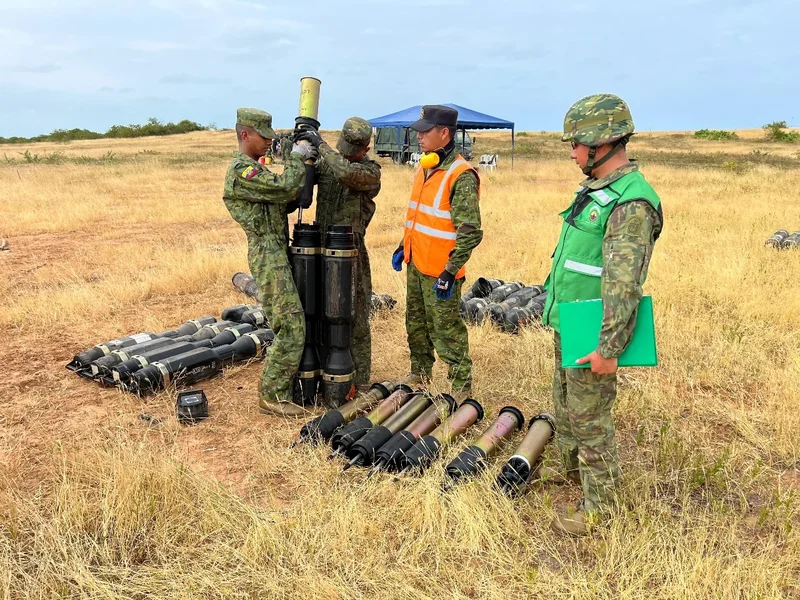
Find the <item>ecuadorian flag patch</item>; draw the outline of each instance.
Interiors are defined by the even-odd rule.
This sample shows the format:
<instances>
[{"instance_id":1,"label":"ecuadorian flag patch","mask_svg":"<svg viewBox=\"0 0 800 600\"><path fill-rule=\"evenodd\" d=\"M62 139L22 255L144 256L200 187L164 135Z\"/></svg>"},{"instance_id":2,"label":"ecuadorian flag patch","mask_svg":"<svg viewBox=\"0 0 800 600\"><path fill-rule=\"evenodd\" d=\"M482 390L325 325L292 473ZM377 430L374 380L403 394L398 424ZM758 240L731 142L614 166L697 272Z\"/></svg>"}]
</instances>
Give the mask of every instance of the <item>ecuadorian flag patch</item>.
<instances>
[{"instance_id":1,"label":"ecuadorian flag patch","mask_svg":"<svg viewBox=\"0 0 800 600\"><path fill-rule=\"evenodd\" d=\"M244 170L242 171L241 176L246 180L250 180L258 174L258 170L253 166L249 166Z\"/></svg>"}]
</instances>

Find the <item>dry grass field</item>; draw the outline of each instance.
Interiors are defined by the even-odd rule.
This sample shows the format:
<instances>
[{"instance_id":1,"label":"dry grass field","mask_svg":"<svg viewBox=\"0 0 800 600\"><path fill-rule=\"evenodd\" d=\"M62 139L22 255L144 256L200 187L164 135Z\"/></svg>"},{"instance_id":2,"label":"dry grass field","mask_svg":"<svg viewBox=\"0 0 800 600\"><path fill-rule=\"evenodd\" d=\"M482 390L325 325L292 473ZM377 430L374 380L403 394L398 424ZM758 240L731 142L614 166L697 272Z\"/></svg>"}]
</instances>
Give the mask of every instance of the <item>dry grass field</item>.
<instances>
[{"instance_id":1,"label":"dry grass field","mask_svg":"<svg viewBox=\"0 0 800 600\"><path fill-rule=\"evenodd\" d=\"M800 229L800 145L766 143L754 132L735 142L694 141L688 133L642 134L629 146L664 201L665 229L654 255L646 291L655 298L660 367L622 371L616 411L625 496L614 521L590 538L575 540L554 535L548 527L556 509L578 500L576 488L545 486L511 502L492 489L499 462L480 478L440 498L441 465L419 480L394 483L325 461L326 447L286 450L302 424L260 415L255 405L259 364L237 367L202 385L210 400L211 418L193 427L180 426L173 417L174 391L143 400L80 379L63 368L75 352L125 333L162 330L245 300L229 283L232 273L246 269L245 238L221 202L222 181L235 136L229 131L160 138L0 147L0 237L7 237L11 251L0 253L0 598L271 598L336 599L565 598L752 599L800 597L800 253L764 249L764 242L777 228ZM483 175L482 209L485 238L468 266L468 281L481 275L536 284L544 281L560 226L558 216L582 176L554 134L529 134L518 139L516 168L509 170L509 135L479 133L475 153L501 151L500 170ZM487 326L470 329L476 396L492 416L505 404L516 404L528 416L551 408L552 336L535 327L513 337ZM398 309L373 320L373 380L400 378L409 369L403 322L405 274L392 272L388 261L399 240L412 171L386 163L376 218L368 234L375 289L399 299ZM150 429L137 418L143 411L166 419ZM434 386L445 388L444 371L437 364Z\"/></svg>"}]
</instances>

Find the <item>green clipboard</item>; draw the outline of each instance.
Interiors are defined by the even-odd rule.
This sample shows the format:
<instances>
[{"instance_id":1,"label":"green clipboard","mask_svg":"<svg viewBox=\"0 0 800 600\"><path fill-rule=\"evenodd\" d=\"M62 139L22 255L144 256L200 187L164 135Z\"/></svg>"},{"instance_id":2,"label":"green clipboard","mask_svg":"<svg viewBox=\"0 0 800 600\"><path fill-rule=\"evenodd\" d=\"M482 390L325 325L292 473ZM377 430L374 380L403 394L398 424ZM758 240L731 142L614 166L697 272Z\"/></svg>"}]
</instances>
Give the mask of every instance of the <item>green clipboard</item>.
<instances>
[{"instance_id":1,"label":"green clipboard","mask_svg":"<svg viewBox=\"0 0 800 600\"><path fill-rule=\"evenodd\" d=\"M589 364L577 365L576 360L589 354L597 349L603 314L601 299L558 304L562 354L562 368L590 368ZM658 362L652 301L651 296L644 296L639 303L635 325L630 343L618 360L618 367L638 367L657 366Z\"/></svg>"}]
</instances>

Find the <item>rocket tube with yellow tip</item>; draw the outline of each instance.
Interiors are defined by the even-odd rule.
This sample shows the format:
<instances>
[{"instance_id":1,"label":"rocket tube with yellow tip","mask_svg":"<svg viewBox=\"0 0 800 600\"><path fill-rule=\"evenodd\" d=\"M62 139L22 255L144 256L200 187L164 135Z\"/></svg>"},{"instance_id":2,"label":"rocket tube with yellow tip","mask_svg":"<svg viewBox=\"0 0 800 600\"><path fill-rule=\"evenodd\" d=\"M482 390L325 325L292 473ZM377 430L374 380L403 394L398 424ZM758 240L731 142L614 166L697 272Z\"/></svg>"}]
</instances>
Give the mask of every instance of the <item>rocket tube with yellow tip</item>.
<instances>
[{"instance_id":1,"label":"rocket tube with yellow tip","mask_svg":"<svg viewBox=\"0 0 800 600\"><path fill-rule=\"evenodd\" d=\"M309 129L318 131L320 126L318 119L319 103L321 80L311 77L302 77L301 82L299 113L295 120L295 133ZM311 206L315 176L314 160L306 160L305 165L305 171L306 175L303 187L298 196L300 207L298 211L298 221L302 223L302 214L303 206Z\"/></svg>"}]
</instances>

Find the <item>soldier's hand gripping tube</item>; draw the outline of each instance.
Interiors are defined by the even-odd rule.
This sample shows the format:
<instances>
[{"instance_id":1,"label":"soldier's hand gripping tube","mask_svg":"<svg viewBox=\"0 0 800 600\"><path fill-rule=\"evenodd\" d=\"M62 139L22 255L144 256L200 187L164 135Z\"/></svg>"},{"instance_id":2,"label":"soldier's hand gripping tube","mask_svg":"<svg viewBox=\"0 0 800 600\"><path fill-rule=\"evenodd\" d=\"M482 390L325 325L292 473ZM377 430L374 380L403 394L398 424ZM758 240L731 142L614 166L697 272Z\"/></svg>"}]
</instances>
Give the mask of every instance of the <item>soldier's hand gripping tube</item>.
<instances>
[{"instance_id":1,"label":"soldier's hand gripping tube","mask_svg":"<svg viewBox=\"0 0 800 600\"><path fill-rule=\"evenodd\" d=\"M232 278L232 285L238 290L251 298L259 302L261 301L258 286L253 277L245 273L237 272Z\"/></svg>"},{"instance_id":2,"label":"soldier's hand gripping tube","mask_svg":"<svg viewBox=\"0 0 800 600\"><path fill-rule=\"evenodd\" d=\"M339 428L353 420L360 413L370 408L377 402L387 397L395 390L396 384L388 380L381 383L374 383L368 392L359 395L351 401L338 409L332 409L308 422L301 428L300 435L291 447L304 443L316 443L322 441L328 441Z\"/></svg>"},{"instance_id":3,"label":"soldier's hand gripping tube","mask_svg":"<svg viewBox=\"0 0 800 600\"><path fill-rule=\"evenodd\" d=\"M412 389L404 384L400 384L395 391L382 401L367 415L354 420L334 433L331 439L332 453L328 458L329 460L345 454L353 444L363 437L371 428L382 423L410 400L413 395Z\"/></svg>"},{"instance_id":4,"label":"soldier's hand gripping tube","mask_svg":"<svg viewBox=\"0 0 800 600\"><path fill-rule=\"evenodd\" d=\"M458 482L476 475L486 467L488 457L497 452L504 443L508 439L524 425L525 419L520 410L512 406L506 406L501 409L497 418L481 436L471 445L466 448L452 461L448 464L445 470L448 481L443 488L445 492Z\"/></svg>"},{"instance_id":5,"label":"soldier's hand gripping tube","mask_svg":"<svg viewBox=\"0 0 800 600\"><path fill-rule=\"evenodd\" d=\"M317 348L318 320L321 312L322 290L322 242L319 224L308 224L298 223L294 226L290 257L293 276L304 312L305 324L305 338L303 351L297 375L293 383L293 401L302 406L315 404L322 374L322 369Z\"/></svg>"},{"instance_id":6,"label":"soldier's hand gripping tube","mask_svg":"<svg viewBox=\"0 0 800 600\"><path fill-rule=\"evenodd\" d=\"M490 316L493 322L498 325L502 324L505 313L513 308L525 306L534 298L544 292L543 286L529 286L512 293L506 299L501 302L491 305L489 310Z\"/></svg>"},{"instance_id":7,"label":"soldier's hand gripping tube","mask_svg":"<svg viewBox=\"0 0 800 600\"><path fill-rule=\"evenodd\" d=\"M457 409L457 404L454 398L448 394L440 394L434 398L432 404L407 427L398 432L375 452L375 466L370 476L377 472L385 470L398 470L401 457L412 448L415 443L423 436L433 431L441 422L445 418L451 415Z\"/></svg>"},{"instance_id":8,"label":"soldier's hand gripping tube","mask_svg":"<svg viewBox=\"0 0 800 600\"><path fill-rule=\"evenodd\" d=\"M516 497L522 492L531 479L545 447L553 438L555 434L555 418L547 413L540 413L532 418L529 424L528 432L514 453L502 468L496 482L498 486L503 492L511 497Z\"/></svg>"},{"instance_id":9,"label":"soldier's hand gripping tube","mask_svg":"<svg viewBox=\"0 0 800 600\"><path fill-rule=\"evenodd\" d=\"M786 230L777 230L765 243L765 247L771 247L780 249L785 241L789 236L789 232Z\"/></svg>"},{"instance_id":10,"label":"soldier's hand gripping tube","mask_svg":"<svg viewBox=\"0 0 800 600\"><path fill-rule=\"evenodd\" d=\"M370 466L374 461L377 450L391 439L395 434L404 429L416 419L431 405L433 398L427 393L423 391L417 391L411 399L401 408L381 424L377 424L347 450L346 456L351 459L344 470L356 465L363 466Z\"/></svg>"},{"instance_id":11,"label":"soldier's hand gripping tube","mask_svg":"<svg viewBox=\"0 0 800 600\"><path fill-rule=\"evenodd\" d=\"M352 327L355 315L355 295L357 260L358 251L355 247L352 227L347 225L329 225L326 234L324 253L324 289L323 314L328 350L322 374L322 383L323 403L329 408L337 408L350 400L355 392L354 380L355 376L355 369L350 350Z\"/></svg>"},{"instance_id":12,"label":"soldier's hand gripping tube","mask_svg":"<svg viewBox=\"0 0 800 600\"><path fill-rule=\"evenodd\" d=\"M241 337L231 344L213 348L199 348L150 364L135 373L131 381L131 390L141 396L163 389L172 384L179 385L186 385L206 379L220 371L225 364L263 356L266 348L274 338L274 333L270 330L258 330Z\"/></svg>"},{"instance_id":13,"label":"soldier's hand gripping tube","mask_svg":"<svg viewBox=\"0 0 800 600\"><path fill-rule=\"evenodd\" d=\"M423 472L439 454L443 448L465 432L475 423L483 419L484 411L480 403L472 399L466 399L455 412L442 422L432 433L422 436L405 454L398 457L399 467L402 474L410 471Z\"/></svg>"},{"instance_id":14,"label":"soldier's hand gripping tube","mask_svg":"<svg viewBox=\"0 0 800 600\"><path fill-rule=\"evenodd\" d=\"M204 347L213 348L232 343L244 334L251 333L255 328L248 324L240 324L224 330L212 338L198 341L184 341L172 340L172 344L151 351L132 354L131 358L117 365L107 374L102 376L104 383L108 385L118 385L125 386L136 371L154 362L180 354L196 348Z\"/></svg>"}]
</instances>

